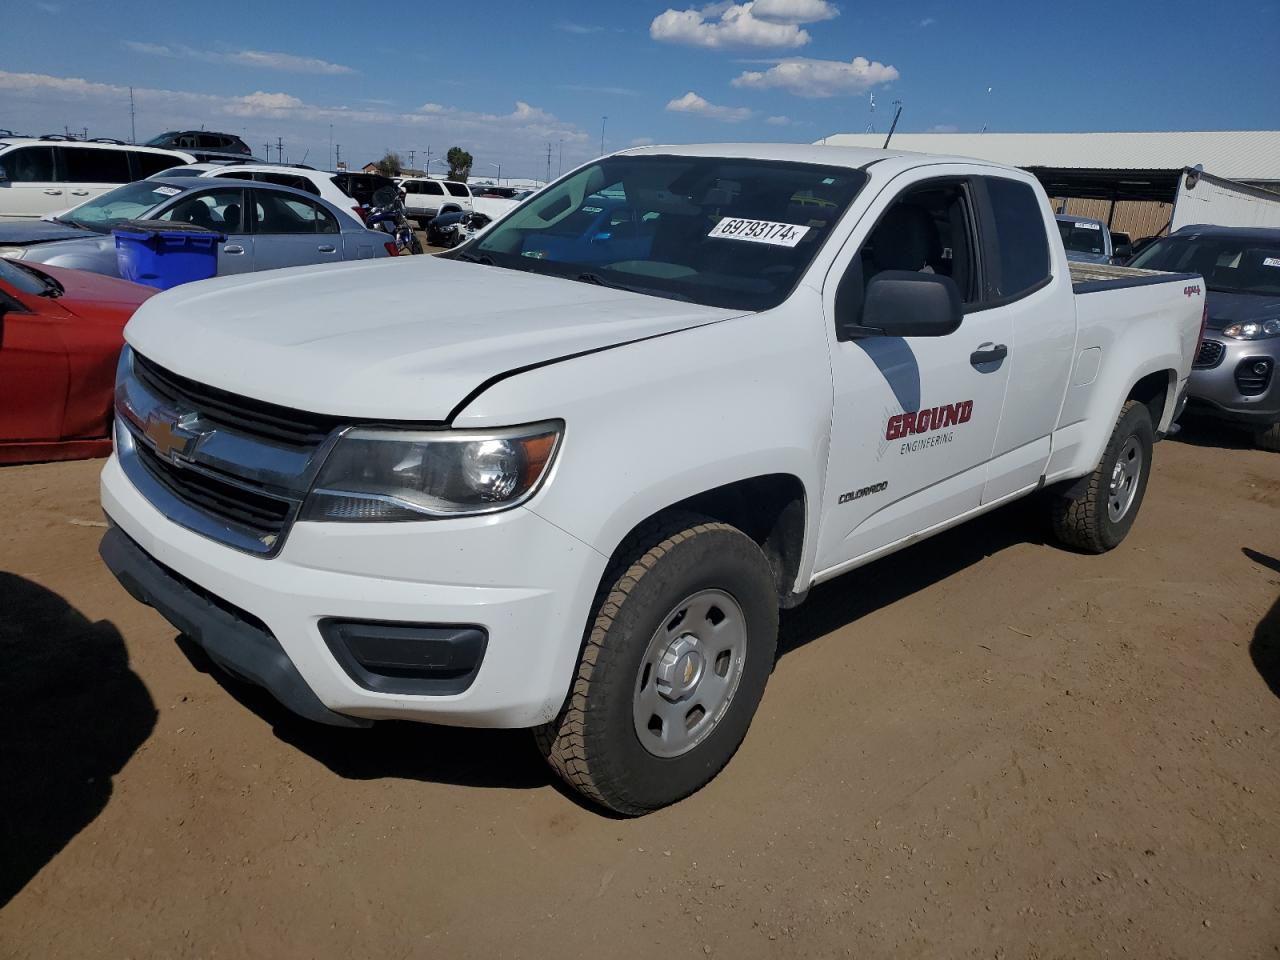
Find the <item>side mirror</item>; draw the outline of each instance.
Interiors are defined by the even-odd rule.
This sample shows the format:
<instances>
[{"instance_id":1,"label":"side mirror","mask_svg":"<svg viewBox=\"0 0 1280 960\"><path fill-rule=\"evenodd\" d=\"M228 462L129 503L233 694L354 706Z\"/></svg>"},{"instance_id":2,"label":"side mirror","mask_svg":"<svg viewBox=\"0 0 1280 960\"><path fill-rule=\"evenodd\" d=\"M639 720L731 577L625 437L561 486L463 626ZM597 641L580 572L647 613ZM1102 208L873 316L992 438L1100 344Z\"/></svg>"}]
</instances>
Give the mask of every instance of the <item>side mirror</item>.
<instances>
[{"instance_id":1,"label":"side mirror","mask_svg":"<svg viewBox=\"0 0 1280 960\"><path fill-rule=\"evenodd\" d=\"M909 337L949 335L959 327L963 318L963 307L959 289L951 278L939 275L910 271L887 270L875 274L867 286L860 317L841 318L838 337L843 340L872 336Z\"/></svg>"},{"instance_id":2,"label":"side mirror","mask_svg":"<svg viewBox=\"0 0 1280 960\"><path fill-rule=\"evenodd\" d=\"M1133 255L1133 250L1131 245L1127 244L1120 244L1114 248L1113 256L1118 260L1127 259Z\"/></svg>"}]
</instances>

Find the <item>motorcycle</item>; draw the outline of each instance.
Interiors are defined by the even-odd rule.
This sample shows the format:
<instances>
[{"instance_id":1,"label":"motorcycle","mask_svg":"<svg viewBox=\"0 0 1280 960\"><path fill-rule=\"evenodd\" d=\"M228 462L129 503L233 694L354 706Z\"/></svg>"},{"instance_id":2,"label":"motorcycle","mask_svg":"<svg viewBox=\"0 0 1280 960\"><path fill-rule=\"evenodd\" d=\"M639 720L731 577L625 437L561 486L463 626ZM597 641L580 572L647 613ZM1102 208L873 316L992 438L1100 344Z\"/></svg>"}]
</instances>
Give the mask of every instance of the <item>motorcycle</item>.
<instances>
[{"instance_id":1,"label":"motorcycle","mask_svg":"<svg viewBox=\"0 0 1280 960\"><path fill-rule=\"evenodd\" d=\"M395 241L398 255L403 255L406 250L411 254L422 254L424 250L407 217L400 192L396 187L386 186L375 191L372 197L366 224L370 229L381 230L391 235Z\"/></svg>"}]
</instances>

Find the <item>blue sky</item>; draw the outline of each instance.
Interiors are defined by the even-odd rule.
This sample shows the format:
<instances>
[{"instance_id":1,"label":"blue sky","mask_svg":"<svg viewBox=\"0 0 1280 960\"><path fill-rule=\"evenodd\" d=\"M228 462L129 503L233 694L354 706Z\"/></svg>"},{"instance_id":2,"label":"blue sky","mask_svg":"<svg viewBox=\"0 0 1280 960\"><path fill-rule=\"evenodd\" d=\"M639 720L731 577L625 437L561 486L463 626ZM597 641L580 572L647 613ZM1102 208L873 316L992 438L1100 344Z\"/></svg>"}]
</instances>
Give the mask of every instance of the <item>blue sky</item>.
<instances>
[{"instance_id":1,"label":"blue sky","mask_svg":"<svg viewBox=\"0 0 1280 960\"><path fill-rule=\"evenodd\" d=\"M606 150L637 143L760 139L811 141L830 133L887 129L894 99L904 102L901 130L1020 131L1280 128L1280 2L1265 0L1217 17L1192 2L1039 4L975 0L965 5L927 0L889 5L837 0L748 0L737 4L510 2L385 6L312 0L307 3L142 3L129 0L0 0L0 127L33 134L88 127L91 135L129 137L128 86L135 88L139 140L169 128L203 126L242 134L261 156L263 142L283 136L287 159L327 166L330 123L345 158L361 165L388 147L421 161L457 143L476 157L475 175L544 176L549 141L553 172L597 154L604 114Z\"/></svg>"}]
</instances>

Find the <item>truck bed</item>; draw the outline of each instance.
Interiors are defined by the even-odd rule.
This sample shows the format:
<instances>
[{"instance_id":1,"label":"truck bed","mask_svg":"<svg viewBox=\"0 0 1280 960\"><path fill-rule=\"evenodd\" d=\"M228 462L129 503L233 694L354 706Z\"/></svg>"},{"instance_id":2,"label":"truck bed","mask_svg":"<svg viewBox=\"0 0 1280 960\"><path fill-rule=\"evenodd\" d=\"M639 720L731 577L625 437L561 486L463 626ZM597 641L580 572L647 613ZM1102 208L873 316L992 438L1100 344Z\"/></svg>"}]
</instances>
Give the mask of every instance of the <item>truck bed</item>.
<instances>
[{"instance_id":1,"label":"truck bed","mask_svg":"<svg viewBox=\"0 0 1280 960\"><path fill-rule=\"evenodd\" d=\"M1081 294L1168 282L1200 280L1197 275L1160 272L1115 265L1077 262L1070 262L1069 267L1074 293Z\"/></svg>"}]
</instances>

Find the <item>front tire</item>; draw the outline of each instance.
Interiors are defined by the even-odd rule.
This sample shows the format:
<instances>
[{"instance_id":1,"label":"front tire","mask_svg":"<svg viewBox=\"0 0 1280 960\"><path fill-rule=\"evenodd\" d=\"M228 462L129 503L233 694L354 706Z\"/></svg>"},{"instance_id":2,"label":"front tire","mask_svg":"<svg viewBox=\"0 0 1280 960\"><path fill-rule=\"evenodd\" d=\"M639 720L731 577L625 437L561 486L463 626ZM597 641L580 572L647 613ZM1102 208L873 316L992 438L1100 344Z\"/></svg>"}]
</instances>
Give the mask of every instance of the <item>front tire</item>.
<instances>
[{"instance_id":1,"label":"front tire","mask_svg":"<svg viewBox=\"0 0 1280 960\"><path fill-rule=\"evenodd\" d=\"M1151 466L1154 432L1149 411L1141 402L1130 400L1125 403L1098 466L1058 496L1053 503L1053 524L1055 535L1064 544L1089 553L1104 553L1119 545L1132 527L1144 497Z\"/></svg>"},{"instance_id":2,"label":"front tire","mask_svg":"<svg viewBox=\"0 0 1280 960\"><path fill-rule=\"evenodd\" d=\"M555 771L579 793L618 813L635 817L675 802L703 787L725 766L744 738L773 667L778 629L777 594L771 567L756 543L732 526L686 514L638 536L606 575L606 582L568 699L557 720L534 731L540 749Z\"/></svg>"}]
</instances>

